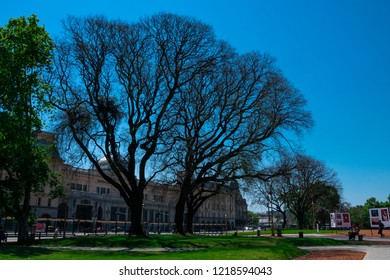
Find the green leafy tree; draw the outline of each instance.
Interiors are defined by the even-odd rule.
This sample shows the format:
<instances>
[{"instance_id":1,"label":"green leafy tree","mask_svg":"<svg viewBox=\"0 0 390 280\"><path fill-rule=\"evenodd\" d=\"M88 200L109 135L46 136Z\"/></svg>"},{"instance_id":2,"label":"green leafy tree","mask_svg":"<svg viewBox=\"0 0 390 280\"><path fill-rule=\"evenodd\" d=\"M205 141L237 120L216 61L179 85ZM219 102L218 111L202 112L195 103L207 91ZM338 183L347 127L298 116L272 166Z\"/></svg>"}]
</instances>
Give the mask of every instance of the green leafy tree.
<instances>
[{"instance_id":1,"label":"green leafy tree","mask_svg":"<svg viewBox=\"0 0 390 280\"><path fill-rule=\"evenodd\" d=\"M357 224L362 228L370 228L369 215L369 211L367 207L360 205L356 205L358 206L352 207L349 210L349 212L351 216L351 220L353 224Z\"/></svg>"},{"instance_id":2,"label":"green leafy tree","mask_svg":"<svg viewBox=\"0 0 390 280\"><path fill-rule=\"evenodd\" d=\"M297 219L299 228L302 229L305 223L310 222L314 227L316 213L320 206L326 206L327 209L337 209L340 203L340 194L342 189L338 179L336 173L325 165L324 163L306 155L298 154L293 159L291 172L285 176L285 192L283 196L287 207L296 218Z\"/></svg>"},{"instance_id":3,"label":"green leafy tree","mask_svg":"<svg viewBox=\"0 0 390 280\"><path fill-rule=\"evenodd\" d=\"M39 19L34 15L27 18L23 17L11 19L4 27L0 27L0 173L0 202L1 214L15 217L18 223L18 242L25 242L29 239L28 230L28 222L30 215L30 200L32 192L37 191L44 185L57 186L57 177L51 172L49 158L49 150L37 142L36 133L41 130L42 126L40 115L48 112L49 106L45 98L50 88L48 84L44 82L42 76L45 70L50 64L54 45L44 27L38 25Z\"/></svg>"},{"instance_id":4,"label":"green leafy tree","mask_svg":"<svg viewBox=\"0 0 390 280\"><path fill-rule=\"evenodd\" d=\"M253 225L257 226L259 223L259 219L258 215L254 212L250 211L248 211L248 219L247 224L249 225Z\"/></svg>"}]
</instances>

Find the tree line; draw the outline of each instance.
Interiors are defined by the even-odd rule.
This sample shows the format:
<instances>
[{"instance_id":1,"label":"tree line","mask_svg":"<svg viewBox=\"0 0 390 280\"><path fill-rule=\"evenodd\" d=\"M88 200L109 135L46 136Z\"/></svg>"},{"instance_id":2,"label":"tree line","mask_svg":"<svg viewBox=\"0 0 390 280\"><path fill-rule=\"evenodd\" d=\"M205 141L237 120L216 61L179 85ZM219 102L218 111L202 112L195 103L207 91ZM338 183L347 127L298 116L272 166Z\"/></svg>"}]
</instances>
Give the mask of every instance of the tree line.
<instances>
[{"instance_id":1,"label":"tree line","mask_svg":"<svg viewBox=\"0 0 390 280\"><path fill-rule=\"evenodd\" d=\"M390 208L390 193L387 198L387 201L378 201L375 197L371 197L367 199L365 203L362 205L351 206L350 204L346 203L345 208L346 211L350 213L352 223L358 225L363 228L370 228L371 226L370 222L369 209L376 208Z\"/></svg>"},{"instance_id":2,"label":"tree line","mask_svg":"<svg viewBox=\"0 0 390 280\"><path fill-rule=\"evenodd\" d=\"M313 127L313 121L304 97L281 72L272 56L256 51L240 54L227 42L217 39L212 27L194 18L165 13L161 13L132 23L108 19L102 16L68 17L63 22L63 33L53 42L43 27L38 27L36 17L15 19L17 29L8 25L0 30L1 80L1 116L25 125L25 121L15 117L16 109L23 108L37 115L38 125L25 127L31 135L28 143L29 147L37 147L32 132L43 129L39 114L50 109L54 117L49 123L57 133L59 146L65 158L90 163L108 183L117 189L131 211L131 234L144 235L141 219L144 189L152 187L151 181L176 184L181 190L176 206L175 224L178 233L192 232L192 218L204 201L218 193L222 187L239 183L257 189L277 207L276 201L282 202L299 216L307 210L310 203L323 201L324 207L329 199L336 199L341 190L335 174L322 163L300 153L293 153L299 144L295 139ZM18 58L23 61L42 60L36 65L15 65L21 72L12 72L4 62L9 54L18 55L5 41L26 47L38 32L45 34L38 49ZM12 162L7 158L2 158L0 169L7 175L1 177L2 202L8 201L4 196L12 190L22 190L21 185L11 186L9 178L13 176L19 183L24 177L6 168ZM17 138L6 134L6 128L1 127L0 136L2 147L11 141L17 144ZM13 108L5 107L12 93L16 100L25 94L28 98ZM15 87L16 76L25 82L35 78L40 82L21 88ZM31 36L22 40L8 33L10 29L16 32L30 32ZM45 179L40 183L47 183L50 169L38 168ZM188 222L184 225L184 212L188 212ZM101 158L110 168L103 168ZM32 25L40 32L29 30ZM53 178L52 186L58 185ZM3 123L11 126L10 120ZM40 173L35 170L28 174ZM25 149L18 148L19 153Z\"/></svg>"}]
</instances>

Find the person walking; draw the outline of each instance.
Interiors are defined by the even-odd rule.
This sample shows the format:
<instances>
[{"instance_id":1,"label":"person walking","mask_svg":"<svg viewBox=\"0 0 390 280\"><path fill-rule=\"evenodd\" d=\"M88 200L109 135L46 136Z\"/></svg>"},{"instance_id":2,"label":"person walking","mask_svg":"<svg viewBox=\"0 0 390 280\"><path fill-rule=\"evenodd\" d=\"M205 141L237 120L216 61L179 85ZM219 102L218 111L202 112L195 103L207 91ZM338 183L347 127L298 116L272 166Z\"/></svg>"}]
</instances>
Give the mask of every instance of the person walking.
<instances>
[{"instance_id":1,"label":"person walking","mask_svg":"<svg viewBox=\"0 0 390 280\"><path fill-rule=\"evenodd\" d=\"M2 226L0 226L0 244L1 246L1 242L7 242L7 236L5 232L6 231L4 231Z\"/></svg>"},{"instance_id":2,"label":"person walking","mask_svg":"<svg viewBox=\"0 0 390 280\"><path fill-rule=\"evenodd\" d=\"M383 231L384 227L384 225L380 219L378 224L379 226L378 235L379 233L381 238L384 237Z\"/></svg>"},{"instance_id":3,"label":"person walking","mask_svg":"<svg viewBox=\"0 0 390 280\"><path fill-rule=\"evenodd\" d=\"M54 238L57 238L58 237L60 232L59 227L56 227L54 233Z\"/></svg>"}]
</instances>

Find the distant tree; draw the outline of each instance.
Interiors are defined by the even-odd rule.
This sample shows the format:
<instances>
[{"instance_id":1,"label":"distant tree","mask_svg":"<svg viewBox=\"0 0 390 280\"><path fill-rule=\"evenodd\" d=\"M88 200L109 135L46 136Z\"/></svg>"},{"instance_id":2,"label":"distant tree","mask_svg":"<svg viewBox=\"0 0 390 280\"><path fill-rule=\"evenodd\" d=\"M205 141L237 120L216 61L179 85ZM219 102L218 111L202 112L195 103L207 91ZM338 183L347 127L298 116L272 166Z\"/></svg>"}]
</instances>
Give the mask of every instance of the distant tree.
<instances>
[{"instance_id":1,"label":"distant tree","mask_svg":"<svg viewBox=\"0 0 390 280\"><path fill-rule=\"evenodd\" d=\"M358 205L353 207L352 206L349 210L350 216L351 216L351 220L353 224L357 224L362 228L370 228L369 212L368 208L362 205Z\"/></svg>"},{"instance_id":2,"label":"distant tree","mask_svg":"<svg viewBox=\"0 0 390 280\"><path fill-rule=\"evenodd\" d=\"M26 242L29 238L28 220L30 216L30 201L31 193L40 190L43 185L48 185L54 188L58 182L56 177L51 171L49 159L49 151L43 146L39 144L35 134L42 129L41 114L50 109L47 100L49 85L43 81L42 74L50 64L54 45L45 28L38 25L39 19L33 15L27 18L22 17L9 20L8 24L0 28L0 191L0 207L3 215L9 215L15 217L18 223L18 243Z\"/></svg>"},{"instance_id":3,"label":"distant tree","mask_svg":"<svg viewBox=\"0 0 390 280\"><path fill-rule=\"evenodd\" d=\"M330 213L335 212L341 208L341 194L339 189L337 186L327 185L323 185L319 190L321 194L317 201L313 206L313 212L315 222L321 225L325 225L325 224L330 222Z\"/></svg>"},{"instance_id":4,"label":"distant tree","mask_svg":"<svg viewBox=\"0 0 390 280\"><path fill-rule=\"evenodd\" d=\"M371 197L367 199L364 205L367 209L368 210L370 208L377 208L382 207L382 203L379 201L374 197Z\"/></svg>"},{"instance_id":5,"label":"distant tree","mask_svg":"<svg viewBox=\"0 0 390 280\"><path fill-rule=\"evenodd\" d=\"M248 219L247 224L249 225L253 225L257 226L259 223L259 219L258 215L254 212L250 211L248 211Z\"/></svg>"},{"instance_id":6,"label":"distant tree","mask_svg":"<svg viewBox=\"0 0 390 280\"><path fill-rule=\"evenodd\" d=\"M306 155L298 154L293 157L291 172L285 177L285 192L283 196L286 206L296 218L300 229L302 229L305 221L308 221L308 217L312 217L312 222L314 225L316 209L320 205L327 205L327 208L333 209L337 209L340 202L341 187L335 172L327 167L326 167L324 163Z\"/></svg>"}]
</instances>

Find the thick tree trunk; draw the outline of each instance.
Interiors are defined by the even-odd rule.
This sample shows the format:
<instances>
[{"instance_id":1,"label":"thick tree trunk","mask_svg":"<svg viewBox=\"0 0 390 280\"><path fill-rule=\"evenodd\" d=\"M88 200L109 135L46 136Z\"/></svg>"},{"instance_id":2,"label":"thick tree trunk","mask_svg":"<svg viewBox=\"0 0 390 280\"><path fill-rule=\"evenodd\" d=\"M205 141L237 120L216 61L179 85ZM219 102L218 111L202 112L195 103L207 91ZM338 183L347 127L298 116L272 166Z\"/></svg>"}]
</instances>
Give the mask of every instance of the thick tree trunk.
<instances>
[{"instance_id":1,"label":"thick tree trunk","mask_svg":"<svg viewBox=\"0 0 390 280\"><path fill-rule=\"evenodd\" d=\"M194 231L193 226L193 222L195 214L192 208L193 207L188 207L187 214L187 215L186 232L192 234L193 234Z\"/></svg>"},{"instance_id":2,"label":"thick tree trunk","mask_svg":"<svg viewBox=\"0 0 390 280\"><path fill-rule=\"evenodd\" d=\"M176 205L176 212L175 219L176 233L183 235L185 235L184 222L184 215L186 202L187 196L183 194L181 194L178 201Z\"/></svg>"},{"instance_id":3,"label":"thick tree trunk","mask_svg":"<svg viewBox=\"0 0 390 280\"><path fill-rule=\"evenodd\" d=\"M29 205L31 193L31 186L29 186L25 188L24 192L24 196L23 203L20 209L18 214L16 216L18 224L18 237L17 242L20 244L26 243L30 241L29 230L28 220L30 208L30 203Z\"/></svg>"},{"instance_id":4,"label":"thick tree trunk","mask_svg":"<svg viewBox=\"0 0 390 280\"><path fill-rule=\"evenodd\" d=\"M143 191L139 191L136 195L132 196L130 200L131 220L131 229L129 233L129 235L143 236L146 236L142 223L143 198Z\"/></svg>"},{"instance_id":5,"label":"thick tree trunk","mask_svg":"<svg viewBox=\"0 0 390 280\"><path fill-rule=\"evenodd\" d=\"M301 231L303 228L304 220L304 216L302 215L298 215L297 218L298 226Z\"/></svg>"},{"instance_id":6,"label":"thick tree trunk","mask_svg":"<svg viewBox=\"0 0 390 280\"><path fill-rule=\"evenodd\" d=\"M17 218L18 228L18 235L17 242L20 244L24 244L30 241L29 230L28 219L27 215L23 214L22 214Z\"/></svg>"}]
</instances>

